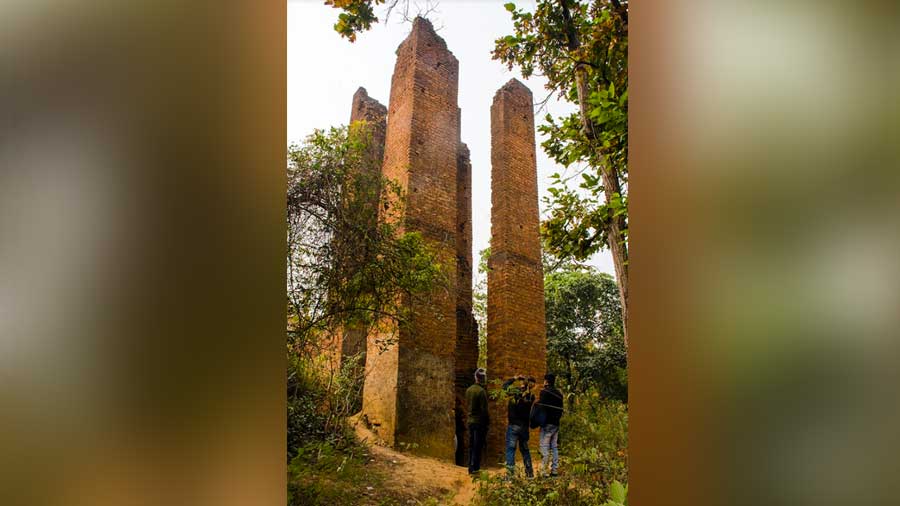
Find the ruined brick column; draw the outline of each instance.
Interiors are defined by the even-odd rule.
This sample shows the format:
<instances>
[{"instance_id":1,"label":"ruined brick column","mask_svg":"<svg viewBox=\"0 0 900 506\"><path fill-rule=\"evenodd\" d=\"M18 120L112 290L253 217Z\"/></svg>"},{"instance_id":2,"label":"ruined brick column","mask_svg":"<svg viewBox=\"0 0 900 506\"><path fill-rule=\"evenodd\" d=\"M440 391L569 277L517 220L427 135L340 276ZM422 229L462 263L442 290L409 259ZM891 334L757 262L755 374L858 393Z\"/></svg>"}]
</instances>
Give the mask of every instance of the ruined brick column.
<instances>
[{"instance_id":1,"label":"ruined brick column","mask_svg":"<svg viewBox=\"0 0 900 506\"><path fill-rule=\"evenodd\" d=\"M385 144L387 112L387 108L379 102L368 95L365 88L361 87L354 93L351 109L351 115L350 119L351 125L359 121L366 121L370 127L371 138L368 146L369 158L372 162L373 170L380 170L382 166Z\"/></svg>"},{"instance_id":2,"label":"ruined brick column","mask_svg":"<svg viewBox=\"0 0 900 506\"><path fill-rule=\"evenodd\" d=\"M491 193L492 204L491 225L491 252L488 276L487 370L489 380L508 378L517 373L535 377L540 385L546 366L546 344L545 313L540 241L533 101L531 91L517 80L513 79L500 88L495 95L491 109L492 162ZM488 439L487 463L492 464L502 460L507 419L505 404L492 403L491 426ZM533 450L533 459L539 461L537 431L533 431L530 446Z\"/></svg>"},{"instance_id":3,"label":"ruined brick column","mask_svg":"<svg viewBox=\"0 0 900 506\"><path fill-rule=\"evenodd\" d=\"M397 49L397 60L392 80L383 170L385 176L398 182L407 194L407 205L403 225L407 231L418 231L437 250L447 278L448 287L436 290L430 297L431 304L406 300L414 314L410 323L397 330L398 341L383 353L373 352L374 338L370 336L363 413L379 436L390 444L415 443L417 452L449 459L453 457L454 355L456 344L456 264L458 129L458 62L427 20L417 17L408 38Z\"/></svg>"},{"instance_id":4,"label":"ruined brick column","mask_svg":"<svg viewBox=\"0 0 900 506\"><path fill-rule=\"evenodd\" d=\"M368 141L366 161L366 169L370 170L375 174L380 174L383 160L386 126L387 108L376 100L369 97L365 88L360 87L353 96L350 120L350 135L364 135ZM367 328L357 326L342 328L336 339L335 352L339 364L343 366L347 358L355 356L366 351L366 342ZM377 212L373 212L370 226L375 228L377 221ZM376 210L378 195L372 194L372 208ZM344 240L355 241L355 232L349 232ZM361 128L360 122L365 122L365 128Z\"/></svg>"}]
</instances>

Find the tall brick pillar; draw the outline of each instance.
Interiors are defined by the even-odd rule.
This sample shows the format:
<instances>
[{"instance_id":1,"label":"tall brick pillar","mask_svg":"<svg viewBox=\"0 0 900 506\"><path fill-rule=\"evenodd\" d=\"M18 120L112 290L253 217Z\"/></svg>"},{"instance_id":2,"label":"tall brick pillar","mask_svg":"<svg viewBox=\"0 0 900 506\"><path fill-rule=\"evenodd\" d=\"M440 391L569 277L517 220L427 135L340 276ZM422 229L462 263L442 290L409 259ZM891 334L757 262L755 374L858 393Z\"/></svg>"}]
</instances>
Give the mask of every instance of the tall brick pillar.
<instances>
[{"instance_id":1,"label":"tall brick pillar","mask_svg":"<svg viewBox=\"0 0 900 506\"><path fill-rule=\"evenodd\" d=\"M387 108L376 100L369 97L365 88L361 87L354 93L351 109L350 123L351 135L364 135L368 142L366 161L366 169L370 170L375 174L380 174L383 160L386 126ZM349 326L341 329L335 352L343 366L347 358L355 356L366 351L366 341L367 329L359 326ZM346 240L354 242L357 231L352 231L347 234ZM373 213L370 226L375 227L377 223L377 213ZM372 194L372 209L376 208L378 195ZM360 122L365 122L365 128L360 128Z\"/></svg>"},{"instance_id":2,"label":"tall brick pillar","mask_svg":"<svg viewBox=\"0 0 900 506\"><path fill-rule=\"evenodd\" d=\"M398 182L407 194L407 205L403 225L407 231L419 231L438 252L450 289L438 289L430 296L431 304L407 301L414 313L409 324L398 329L396 343L383 353L373 352L374 339L370 337L363 405L363 413L379 436L390 444L415 443L417 452L449 459L453 456L454 424L454 354L456 346L456 264L458 129L458 62L427 20L417 17L408 38L397 49L397 60L392 80L383 170L385 176Z\"/></svg>"},{"instance_id":3,"label":"tall brick pillar","mask_svg":"<svg viewBox=\"0 0 900 506\"><path fill-rule=\"evenodd\" d=\"M492 203L491 226L491 252L488 276L487 368L489 380L510 378L516 373L535 377L540 385L546 366L546 344L545 313L540 241L533 103L531 91L517 80L513 79L500 88L495 95L491 109L491 197ZM492 402L491 414L492 426L489 432L487 462L493 464L502 458L507 417L505 405ZM537 447L537 431L533 432L531 447Z\"/></svg>"}]
</instances>

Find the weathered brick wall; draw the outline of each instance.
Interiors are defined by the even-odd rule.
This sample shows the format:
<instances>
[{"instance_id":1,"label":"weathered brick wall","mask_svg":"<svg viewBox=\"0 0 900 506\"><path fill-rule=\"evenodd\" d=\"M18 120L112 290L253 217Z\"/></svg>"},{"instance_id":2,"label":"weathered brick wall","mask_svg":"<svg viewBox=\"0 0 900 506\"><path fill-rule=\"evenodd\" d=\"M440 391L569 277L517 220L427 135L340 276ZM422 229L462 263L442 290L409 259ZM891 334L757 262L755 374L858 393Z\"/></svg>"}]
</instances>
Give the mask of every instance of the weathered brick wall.
<instances>
[{"instance_id":1,"label":"weathered brick wall","mask_svg":"<svg viewBox=\"0 0 900 506\"><path fill-rule=\"evenodd\" d=\"M491 249L488 277L487 369L490 379L505 379L517 373L535 377L540 385L546 366L546 340L543 278L539 232L539 218L533 104L532 93L520 82L513 79L496 92L491 109L492 162L491 183L492 212L491 217ZM506 419L506 405L492 402L492 427L489 433L487 463L496 463L503 453ZM531 442L532 449L537 447L537 434L535 430Z\"/></svg>"},{"instance_id":2,"label":"weathered brick wall","mask_svg":"<svg viewBox=\"0 0 900 506\"><path fill-rule=\"evenodd\" d=\"M399 360L398 347L394 345L385 350L381 344L381 340L393 337L397 329L385 329L384 331L374 330L368 334L366 360L365 366L366 374L363 393L363 416L372 426L372 431L389 445L393 446L396 442L398 375L398 364Z\"/></svg>"},{"instance_id":3,"label":"weathered brick wall","mask_svg":"<svg viewBox=\"0 0 900 506\"><path fill-rule=\"evenodd\" d=\"M456 344L457 173L458 153L458 62L427 20L417 17L409 36L399 47L392 81L383 170L384 175L400 183L407 193L407 205L404 226L408 231L419 231L438 251L448 279L448 289L437 290L430 296L431 304L410 303L415 314L409 325L399 329L399 341L385 353L371 357L374 338L370 337L363 410L369 421L381 424L376 428L377 434L391 444L416 443L420 453L449 458L453 455L454 355Z\"/></svg>"}]
</instances>

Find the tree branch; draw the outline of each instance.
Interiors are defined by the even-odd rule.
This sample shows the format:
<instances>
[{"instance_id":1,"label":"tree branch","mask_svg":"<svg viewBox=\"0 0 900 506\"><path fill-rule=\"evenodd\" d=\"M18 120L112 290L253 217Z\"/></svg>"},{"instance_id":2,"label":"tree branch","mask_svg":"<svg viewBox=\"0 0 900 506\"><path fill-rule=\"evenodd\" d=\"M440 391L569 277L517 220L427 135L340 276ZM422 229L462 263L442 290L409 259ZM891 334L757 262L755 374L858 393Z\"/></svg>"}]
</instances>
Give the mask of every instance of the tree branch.
<instances>
[{"instance_id":1,"label":"tree branch","mask_svg":"<svg viewBox=\"0 0 900 506\"><path fill-rule=\"evenodd\" d=\"M610 0L616 11L622 19L624 24L627 26L628 22L628 17L627 6L623 6L620 0Z\"/></svg>"}]
</instances>

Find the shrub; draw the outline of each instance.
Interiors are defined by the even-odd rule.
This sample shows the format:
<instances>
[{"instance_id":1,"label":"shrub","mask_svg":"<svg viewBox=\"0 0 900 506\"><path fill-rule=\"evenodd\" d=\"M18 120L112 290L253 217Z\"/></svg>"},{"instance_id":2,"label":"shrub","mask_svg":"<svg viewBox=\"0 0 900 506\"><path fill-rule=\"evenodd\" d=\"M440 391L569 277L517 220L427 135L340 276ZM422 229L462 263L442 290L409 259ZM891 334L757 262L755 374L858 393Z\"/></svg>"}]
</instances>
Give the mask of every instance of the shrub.
<instances>
[{"instance_id":1,"label":"shrub","mask_svg":"<svg viewBox=\"0 0 900 506\"><path fill-rule=\"evenodd\" d=\"M373 480L372 474L363 471L368 456L367 449L357 441L345 418L358 409L358 395L362 382L358 358L346 360L340 370L330 369L327 356L314 357L307 353L289 353L287 375L287 424L288 504L310 506L317 505L348 504L356 501L360 479Z\"/></svg>"},{"instance_id":2,"label":"shrub","mask_svg":"<svg viewBox=\"0 0 900 506\"><path fill-rule=\"evenodd\" d=\"M628 424L627 405L617 401L602 400L596 392L591 392L576 401L575 408L568 411L561 421L561 440L560 447L566 456L564 463L570 467L571 472L585 481L594 484L592 488L602 490L603 497L614 481L627 482L627 430Z\"/></svg>"},{"instance_id":3,"label":"shrub","mask_svg":"<svg viewBox=\"0 0 900 506\"><path fill-rule=\"evenodd\" d=\"M555 478L539 477L531 481L518 475L510 480L501 475L489 477L485 474L480 478L475 504L479 506L517 506L594 505L615 506L623 503L627 480L627 406L619 401L601 399L600 394L594 389L586 394L575 398L569 403L560 425L560 476ZM540 458L539 451L532 451L535 469L539 468Z\"/></svg>"},{"instance_id":4,"label":"shrub","mask_svg":"<svg viewBox=\"0 0 900 506\"><path fill-rule=\"evenodd\" d=\"M360 492L365 489L364 483L378 484L380 477L366 469L367 450L363 445L339 448L328 442L317 441L298 448L297 452L288 465L288 506L306 506L348 504L353 504L358 501Z\"/></svg>"},{"instance_id":5,"label":"shrub","mask_svg":"<svg viewBox=\"0 0 900 506\"><path fill-rule=\"evenodd\" d=\"M305 354L288 354L287 399L287 457L289 462L296 455L299 449L314 442L325 443L338 448L345 447L353 441L353 436L347 425L346 418L358 410L358 399L363 380L361 369L358 365L359 357L346 360L339 371L322 365L328 358L322 357L314 359Z\"/></svg>"},{"instance_id":6,"label":"shrub","mask_svg":"<svg viewBox=\"0 0 900 506\"><path fill-rule=\"evenodd\" d=\"M565 477L554 479L545 478L529 479L518 476L511 479L497 476L480 478L475 502L476 506L526 505L543 506L576 506L593 504L591 497L576 488L571 480Z\"/></svg>"}]
</instances>

